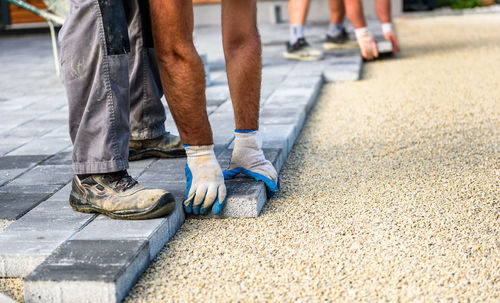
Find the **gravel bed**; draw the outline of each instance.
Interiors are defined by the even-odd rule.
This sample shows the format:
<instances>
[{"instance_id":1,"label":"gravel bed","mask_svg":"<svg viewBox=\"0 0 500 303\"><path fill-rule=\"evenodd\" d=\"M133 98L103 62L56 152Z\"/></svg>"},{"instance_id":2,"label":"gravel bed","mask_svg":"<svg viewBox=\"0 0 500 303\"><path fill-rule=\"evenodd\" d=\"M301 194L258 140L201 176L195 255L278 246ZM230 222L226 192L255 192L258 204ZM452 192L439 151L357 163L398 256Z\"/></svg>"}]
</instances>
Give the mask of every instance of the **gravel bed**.
<instances>
[{"instance_id":1,"label":"gravel bed","mask_svg":"<svg viewBox=\"0 0 500 303\"><path fill-rule=\"evenodd\" d=\"M282 189L265 207L262 215L257 219L188 220L171 242L167 244L131 291L126 302L139 302L314 301L491 301L500 301L500 219L499 214L500 180L500 96L499 92L500 32L500 16L491 14L398 20L396 24L404 52L398 58L365 64L363 81L326 85L281 173Z\"/></svg>"}]
</instances>

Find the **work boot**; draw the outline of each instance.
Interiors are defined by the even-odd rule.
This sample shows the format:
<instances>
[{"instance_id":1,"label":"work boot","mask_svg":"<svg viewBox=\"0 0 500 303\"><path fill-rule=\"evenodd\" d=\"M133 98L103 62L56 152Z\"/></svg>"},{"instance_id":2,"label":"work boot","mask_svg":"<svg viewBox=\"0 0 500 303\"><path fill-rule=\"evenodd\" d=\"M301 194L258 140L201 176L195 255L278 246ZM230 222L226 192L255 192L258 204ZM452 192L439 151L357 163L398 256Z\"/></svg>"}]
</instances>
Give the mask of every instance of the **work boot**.
<instances>
[{"instance_id":1,"label":"work boot","mask_svg":"<svg viewBox=\"0 0 500 303\"><path fill-rule=\"evenodd\" d=\"M326 35L326 39L322 47L326 50L345 49L350 48L354 48L358 47L356 42L349 39L349 35L345 29L342 29L342 30L338 35L334 36Z\"/></svg>"},{"instance_id":2,"label":"work boot","mask_svg":"<svg viewBox=\"0 0 500 303\"><path fill-rule=\"evenodd\" d=\"M168 158L180 157L184 157L186 154L181 142L180 137L171 134L168 132L161 136L153 139L137 140L130 140L129 147L129 161L133 161L151 157Z\"/></svg>"},{"instance_id":3,"label":"work boot","mask_svg":"<svg viewBox=\"0 0 500 303\"><path fill-rule=\"evenodd\" d=\"M145 189L125 171L120 171L112 173L74 176L69 201L74 210L86 213L101 213L115 219L149 219L164 216L172 212L175 207L175 200L172 194L167 191L158 189Z\"/></svg>"}]
</instances>

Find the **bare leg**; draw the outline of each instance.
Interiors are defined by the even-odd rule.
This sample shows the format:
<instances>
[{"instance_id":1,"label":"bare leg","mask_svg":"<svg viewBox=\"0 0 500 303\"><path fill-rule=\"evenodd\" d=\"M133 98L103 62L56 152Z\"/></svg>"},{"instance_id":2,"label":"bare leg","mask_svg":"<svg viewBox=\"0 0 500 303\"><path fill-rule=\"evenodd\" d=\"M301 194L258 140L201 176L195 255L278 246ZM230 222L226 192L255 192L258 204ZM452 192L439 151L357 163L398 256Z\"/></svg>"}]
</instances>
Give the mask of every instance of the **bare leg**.
<instances>
[{"instance_id":1,"label":"bare leg","mask_svg":"<svg viewBox=\"0 0 500 303\"><path fill-rule=\"evenodd\" d=\"M344 3L347 15L349 19L353 25L355 29L366 27L366 23L363 11L363 8L361 0L345 0L345 3Z\"/></svg>"},{"instance_id":2,"label":"bare leg","mask_svg":"<svg viewBox=\"0 0 500 303\"><path fill-rule=\"evenodd\" d=\"M223 43L229 87L234 111L236 129L243 130L258 130L258 125L260 101L261 73L262 64L261 53L262 52L260 39L256 23L256 4L255 0L222 0L222 25Z\"/></svg>"},{"instance_id":3,"label":"bare leg","mask_svg":"<svg viewBox=\"0 0 500 303\"><path fill-rule=\"evenodd\" d=\"M390 23L391 21L391 4L390 0L375 0L375 7L376 13L381 23Z\"/></svg>"},{"instance_id":4,"label":"bare leg","mask_svg":"<svg viewBox=\"0 0 500 303\"><path fill-rule=\"evenodd\" d=\"M289 11L290 25L305 25L305 23L308 12L310 1L311 0L290 0L288 5Z\"/></svg>"},{"instance_id":5,"label":"bare leg","mask_svg":"<svg viewBox=\"0 0 500 303\"><path fill-rule=\"evenodd\" d=\"M345 15L345 11L344 0L331 0L329 1L330 9L330 23L335 24L339 24L344 22Z\"/></svg>"},{"instance_id":6,"label":"bare leg","mask_svg":"<svg viewBox=\"0 0 500 303\"><path fill-rule=\"evenodd\" d=\"M193 30L193 9L191 0L179 0L173 1L151 0L150 5L154 42L164 91L169 107L175 121L184 144L191 145L208 145L213 144L212 134L206 110L205 85L205 76L202 62L194 46L192 38Z\"/></svg>"}]
</instances>

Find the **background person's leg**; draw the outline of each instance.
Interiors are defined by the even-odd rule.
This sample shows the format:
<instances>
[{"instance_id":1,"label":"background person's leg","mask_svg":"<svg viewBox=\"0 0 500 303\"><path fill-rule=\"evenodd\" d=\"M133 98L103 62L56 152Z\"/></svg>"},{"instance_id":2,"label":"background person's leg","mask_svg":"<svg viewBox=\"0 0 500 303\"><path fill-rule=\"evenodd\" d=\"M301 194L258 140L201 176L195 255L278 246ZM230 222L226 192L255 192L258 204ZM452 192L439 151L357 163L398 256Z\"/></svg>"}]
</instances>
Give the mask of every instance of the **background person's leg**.
<instances>
[{"instance_id":1,"label":"background person's leg","mask_svg":"<svg viewBox=\"0 0 500 303\"><path fill-rule=\"evenodd\" d=\"M322 52L311 47L307 42L305 38L305 24L310 2L310 0L290 0L288 5L290 22L290 38L286 45L286 50L283 54L284 58L291 60L312 61L321 59L323 55Z\"/></svg>"},{"instance_id":2,"label":"background person's leg","mask_svg":"<svg viewBox=\"0 0 500 303\"><path fill-rule=\"evenodd\" d=\"M329 1L330 11L330 24L339 24L344 22L345 15L345 11L344 0L331 0Z\"/></svg>"},{"instance_id":3,"label":"background person's leg","mask_svg":"<svg viewBox=\"0 0 500 303\"><path fill-rule=\"evenodd\" d=\"M70 135L74 145L73 152L73 166L75 174L86 174L105 173L127 169L128 165L129 123L129 103L128 58L127 54L130 50L125 13L120 1L114 2L99 0L80 0L77 6L71 1L71 11L60 33L61 57L62 73L69 103L69 117Z\"/></svg>"},{"instance_id":4,"label":"background person's leg","mask_svg":"<svg viewBox=\"0 0 500 303\"><path fill-rule=\"evenodd\" d=\"M164 108L161 102L161 98L163 94L162 87L153 47L153 40L151 30L151 23L149 9L149 2L141 0L123 0L127 16L128 30L130 39L131 51L129 55L130 110L130 116L131 140L139 140L157 138L165 133L164 123L166 118Z\"/></svg>"}]
</instances>

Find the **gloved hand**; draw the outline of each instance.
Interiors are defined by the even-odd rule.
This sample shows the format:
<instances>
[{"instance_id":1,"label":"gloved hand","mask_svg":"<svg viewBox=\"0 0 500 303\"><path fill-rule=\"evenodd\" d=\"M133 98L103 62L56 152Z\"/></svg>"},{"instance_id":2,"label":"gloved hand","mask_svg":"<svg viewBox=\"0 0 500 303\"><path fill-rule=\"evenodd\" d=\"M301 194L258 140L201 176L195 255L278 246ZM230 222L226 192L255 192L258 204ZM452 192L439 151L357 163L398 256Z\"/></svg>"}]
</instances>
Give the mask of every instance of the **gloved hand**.
<instances>
[{"instance_id":1,"label":"gloved hand","mask_svg":"<svg viewBox=\"0 0 500 303\"><path fill-rule=\"evenodd\" d=\"M186 197L184 203L184 208L186 213L205 214L211 209L213 214L218 214L222 209L226 201L226 189L222 172L213 150L213 145L207 145L205 146L185 146L187 161L185 169L187 182Z\"/></svg>"},{"instance_id":2,"label":"gloved hand","mask_svg":"<svg viewBox=\"0 0 500 303\"><path fill-rule=\"evenodd\" d=\"M256 180L264 182L268 190L268 195L271 196L279 189L279 181L277 172L271 162L266 159L261 148L262 146L262 140L258 131L243 132L235 130L235 135L234 148L229 169L224 170L224 179L231 179L240 173L244 174Z\"/></svg>"},{"instance_id":3,"label":"gloved hand","mask_svg":"<svg viewBox=\"0 0 500 303\"><path fill-rule=\"evenodd\" d=\"M390 41L392 44L393 50L393 54L400 52L400 49L397 40L396 35L393 29L392 23L382 23L382 28L383 36L386 41Z\"/></svg>"},{"instance_id":4,"label":"gloved hand","mask_svg":"<svg viewBox=\"0 0 500 303\"><path fill-rule=\"evenodd\" d=\"M358 45L359 45L361 51L362 57L368 61L378 57L378 52L377 48L376 41L372 35L365 26L364 28L355 29L355 33Z\"/></svg>"}]
</instances>

